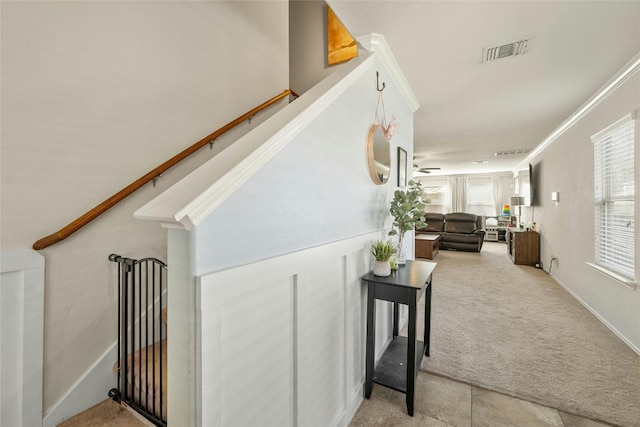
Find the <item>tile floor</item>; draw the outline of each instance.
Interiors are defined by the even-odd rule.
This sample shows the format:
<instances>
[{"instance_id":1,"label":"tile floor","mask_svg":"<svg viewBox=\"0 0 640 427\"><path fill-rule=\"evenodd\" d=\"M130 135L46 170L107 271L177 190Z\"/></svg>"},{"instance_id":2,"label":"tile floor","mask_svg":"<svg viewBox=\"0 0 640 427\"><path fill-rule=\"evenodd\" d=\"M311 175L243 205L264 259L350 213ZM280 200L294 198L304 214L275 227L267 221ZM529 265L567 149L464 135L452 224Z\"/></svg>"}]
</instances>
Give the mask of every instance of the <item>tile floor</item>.
<instances>
[{"instance_id":1,"label":"tile floor","mask_svg":"<svg viewBox=\"0 0 640 427\"><path fill-rule=\"evenodd\" d=\"M451 427L548 427L601 427L609 425L561 412L557 410L501 394L420 371L416 381L416 397L413 418L407 415L406 410L405 395L374 383L371 399L365 399L351 422L350 427L392 426Z\"/></svg>"}]
</instances>

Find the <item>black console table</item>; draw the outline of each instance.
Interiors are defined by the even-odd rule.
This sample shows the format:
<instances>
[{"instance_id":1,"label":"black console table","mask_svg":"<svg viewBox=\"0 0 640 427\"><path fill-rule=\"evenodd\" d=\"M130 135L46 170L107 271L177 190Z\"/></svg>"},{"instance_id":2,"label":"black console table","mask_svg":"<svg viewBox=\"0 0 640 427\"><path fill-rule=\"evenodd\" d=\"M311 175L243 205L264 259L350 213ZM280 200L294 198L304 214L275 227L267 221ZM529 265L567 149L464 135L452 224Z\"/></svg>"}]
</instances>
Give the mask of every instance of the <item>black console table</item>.
<instances>
[{"instance_id":1,"label":"black console table","mask_svg":"<svg viewBox=\"0 0 640 427\"><path fill-rule=\"evenodd\" d=\"M415 396L415 380L423 355L429 356L431 298L431 287L432 273L437 264L432 262L416 261L407 261L405 266L401 266L388 277L377 277L371 272L361 278L368 284L366 362L366 375L364 391L366 399L370 398L374 382L406 394L407 413L413 417ZM393 331L393 339L374 369L375 347L375 299L394 302ZM407 305L409 309L408 330L408 337L397 337L398 323L398 304ZM423 294L425 294L424 329L424 341L416 340L417 304Z\"/></svg>"}]
</instances>

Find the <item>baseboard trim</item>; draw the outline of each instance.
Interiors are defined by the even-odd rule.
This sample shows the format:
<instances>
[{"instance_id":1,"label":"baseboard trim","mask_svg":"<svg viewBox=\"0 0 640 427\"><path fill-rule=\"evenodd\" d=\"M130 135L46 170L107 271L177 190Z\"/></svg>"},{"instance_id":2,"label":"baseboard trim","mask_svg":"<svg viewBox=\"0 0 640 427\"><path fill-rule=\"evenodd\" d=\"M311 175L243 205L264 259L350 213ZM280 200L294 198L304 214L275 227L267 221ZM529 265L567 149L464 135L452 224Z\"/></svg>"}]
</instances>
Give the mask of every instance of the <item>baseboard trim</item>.
<instances>
[{"instance_id":1,"label":"baseboard trim","mask_svg":"<svg viewBox=\"0 0 640 427\"><path fill-rule=\"evenodd\" d=\"M118 359L118 341L116 340L111 345L80 377L55 404L48 409L43 419L43 427L54 427L61 422L107 399L109 390L117 387L117 377L113 372L113 365ZM166 288L162 293L162 297L166 302ZM155 300L155 304L159 303L161 296L157 296Z\"/></svg>"},{"instance_id":2,"label":"baseboard trim","mask_svg":"<svg viewBox=\"0 0 640 427\"><path fill-rule=\"evenodd\" d=\"M363 389L364 385L363 384L358 387L351 396L346 409L343 412L335 425L337 427L347 427L351 422L364 399L363 394L364 393Z\"/></svg>"},{"instance_id":3,"label":"baseboard trim","mask_svg":"<svg viewBox=\"0 0 640 427\"><path fill-rule=\"evenodd\" d=\"M599 320L619 338L627 345L636 353L640 356L640 348L637 347L618 330L612 325L594 309L554 275L549 275L553 280L567 292L590 312Z\"/></svg>"},{"instance_id":4,"label":"baseboard trim","mask_svg":"<svg viewBox=\"0 0 640 427\"><path fill-rule=\"evenodd\" d=\"M61 399L48 409L46 415L43 420L43 427L54 427L63 421L103 401L108 398L107 394L110 389L116 387L116 377L113 373L113 365L115 360L117 360L117 341L101 355L94 363L69 389Z\"/></svg>"}]
</instances>

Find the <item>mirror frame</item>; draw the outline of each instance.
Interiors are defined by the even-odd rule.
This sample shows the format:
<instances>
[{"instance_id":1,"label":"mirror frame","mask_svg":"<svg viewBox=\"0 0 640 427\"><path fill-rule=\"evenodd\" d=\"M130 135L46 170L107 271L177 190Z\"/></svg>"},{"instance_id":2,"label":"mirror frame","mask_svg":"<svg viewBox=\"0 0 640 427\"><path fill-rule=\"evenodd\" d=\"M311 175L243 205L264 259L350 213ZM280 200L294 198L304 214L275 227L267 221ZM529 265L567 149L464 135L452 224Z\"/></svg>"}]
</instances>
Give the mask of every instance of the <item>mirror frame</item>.
<instances>
[{"instance_id":1,"label":"mirror frame","mask_svg":"<svg viewBox=\"0 0 640 427\"><path fill-rule=\"evenodd\" d=\"M374 124L369 129L366 146L367 156L367 162L369 173L373 182L377 185L381 185L387 183L391 174L391 151L389 142L385 138L379 125ZM375 144L377 131L385 144L385 149L388 153L388 164L381 164L388 168L388 173L381 178L377 171L375 153Z\"/></svg>"}]
</instances>

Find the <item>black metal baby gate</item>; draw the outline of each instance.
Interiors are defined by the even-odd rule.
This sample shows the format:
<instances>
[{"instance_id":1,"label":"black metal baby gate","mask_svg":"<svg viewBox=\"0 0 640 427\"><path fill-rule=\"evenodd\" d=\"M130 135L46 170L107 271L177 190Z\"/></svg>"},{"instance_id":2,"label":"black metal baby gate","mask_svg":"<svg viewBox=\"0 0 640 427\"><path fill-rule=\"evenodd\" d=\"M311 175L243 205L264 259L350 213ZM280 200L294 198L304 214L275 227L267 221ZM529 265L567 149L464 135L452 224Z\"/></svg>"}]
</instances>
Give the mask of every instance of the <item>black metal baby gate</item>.
<instances>
[{"instance_id":1,"label":"black metal baby gate","mask_svg":"<svg viewBox=\"0 0 640 427\"><path fill-rule=\"evenodd\" d=\"M115 368L117 375L117 387L109 391L109 396L115 400L131 407L156 426L167 426L166 389L167 374L166 317L167 265L158 259L150 258L136 260L111 254L108 260L119 263L118 288L118 358Z\"/></svg>"}]
</instances>

